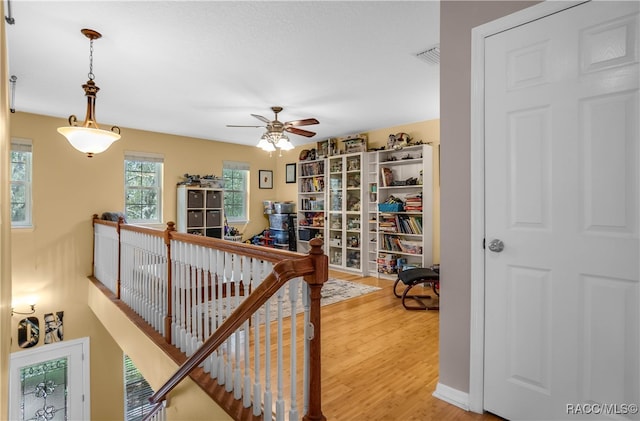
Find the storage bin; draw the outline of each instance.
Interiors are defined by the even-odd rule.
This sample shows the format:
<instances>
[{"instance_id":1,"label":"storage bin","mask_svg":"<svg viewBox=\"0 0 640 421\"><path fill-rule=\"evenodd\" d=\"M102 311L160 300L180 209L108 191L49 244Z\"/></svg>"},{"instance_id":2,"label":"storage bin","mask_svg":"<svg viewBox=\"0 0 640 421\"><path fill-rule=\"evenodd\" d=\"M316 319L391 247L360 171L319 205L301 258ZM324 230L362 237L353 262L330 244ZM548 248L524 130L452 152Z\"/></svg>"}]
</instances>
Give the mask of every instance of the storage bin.
<instances>
[{"instance_id":1,"label":"storage bin","mask_svg":"<svg viewBox=\"0 0 640 421\"><path fill-rule=\"evenodd\" d=\"M221 208L222 206L222 191L207 191L206 198L207 209L208 208Z\"/></svg>"},{"instance_id":2,"label":"storage bin","mask_svg":"<svg viewBox=\"0 0 640 421\"><path fill-rule=\"evenodd\" d=\"M380 212L401 212L405 209L402 203L382 203L377 205Z\"/></svg>"},{"instance_id":3,"label":"storage bin","mask_svg":"<svg viewBox=\"0 0 640 421\"><path fill-rule=\"evenodd\" d=\"M279 244L288 244L289 238L288 232L286 231L282 231L270 229L270 236L274 241L274 243Z\"/></svg>"},{"instance_id":4,"label":"storage bin","mask_svg":"<svg viewBox=\"0 0 640 421\"><path fill-rule=\"evenodd\" d=\"M275 203L274 204L274 209L276 214L281 214L294 213L295 211L295 204L290 202L277 202Z\"/></svg>"},{"instance_id":5,"label":"storage bin","mask_svg":"<svg viewBox=\"0 0 640 421\"><path fill-rule=\"evenodd\" d=\"M403 240L399 240L399 244L402 252L412 254L422 254L422 243L418 241Z\"/></svg>"},{"instance_id":6,"label":"storage bin","mask_svg":"<svg viewBox=\"0 0 640 421\"><path fill-rule=\"evenodd\" d=\"M187 227L200 227L204 226L204 216L203 211L199 210L192 210L187 212Z\"/></svg>"},{"instance_id":7,"label":"storage bin","mask_svg":"<svg viewBox=\"0 0 640 421\"><path fill-rule=\"evenodd\" d=\"M206 221L206 226L210 227L217 226L221 226L221 211L219 210L209 210L208 212L207 210Z\"/></svg>"},{"instance_id":8,"label":"storage bin","mask_svg":"<svg viewBox=\"0 0 640 421\"><path fill-rule=\"evenodd\" d=\"M271 214L275 213L274 204L274 202L269 200L270 201L263 201L263 206L264 214Z\"/></svg>"},{"instance_id":9,"label":"storage bin","mask_svg":"<svg viewBox=\"0 0 640 421\"><path fill-rule=\"evenodd\" d=\"M210 228L206 230L206 236L209 237L217 238L221 239L222 237L222 228Z\"/></svg>"},{"instance_id":10,"label":"storage bin","mask_svg":"<svg viewBox=\"0 0 640 421\"><path fill-rule=\"evenodd\" d=\"M280 230L287 230L289 227L289 214L270 214L269 217L270 228Z\"/></svg>"},{"instance_id":11,"label":"storage bin","mask_svg":"<svg viewBox=\"0 0 640 421\"><path fill-rule=\"evenodd\" d=\"M299 239L303 241L309 241L312 237L312 231L308 229L300 229L298 232Z\"/></svg>"},{"instance_id":12,"label":"storage bin","mask_svg":"<svg viewBox=\"0 0 640 421\"><path fill-rule=\"evenodd\" d=\"M198 190L189 190L188 193L187 203L187 207L192 208L203 208L204 206L204 196L202 191Z\"/></svg>"}]
</instances>

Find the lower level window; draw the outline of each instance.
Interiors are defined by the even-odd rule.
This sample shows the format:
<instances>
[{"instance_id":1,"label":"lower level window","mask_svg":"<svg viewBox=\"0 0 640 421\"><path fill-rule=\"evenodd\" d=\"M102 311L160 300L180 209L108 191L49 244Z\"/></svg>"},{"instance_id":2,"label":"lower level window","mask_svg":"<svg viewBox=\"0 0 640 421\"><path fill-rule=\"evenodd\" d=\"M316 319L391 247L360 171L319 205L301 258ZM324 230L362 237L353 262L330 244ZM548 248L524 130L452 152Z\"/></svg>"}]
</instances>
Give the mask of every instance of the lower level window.
<instances>
[{"instance_id":1,"label":"lower level window","mask_svg":"<svg viewBox=\"0 0 640 421\"><path fill-rule=\"evenodd\" d=\"M125 421L138 421L143 419L145 415L151 411L152 407L149 401L154 392L148 383L136 367L131 359L125 354L124 359L125 415Z\"/></svg>"}]
</instances>

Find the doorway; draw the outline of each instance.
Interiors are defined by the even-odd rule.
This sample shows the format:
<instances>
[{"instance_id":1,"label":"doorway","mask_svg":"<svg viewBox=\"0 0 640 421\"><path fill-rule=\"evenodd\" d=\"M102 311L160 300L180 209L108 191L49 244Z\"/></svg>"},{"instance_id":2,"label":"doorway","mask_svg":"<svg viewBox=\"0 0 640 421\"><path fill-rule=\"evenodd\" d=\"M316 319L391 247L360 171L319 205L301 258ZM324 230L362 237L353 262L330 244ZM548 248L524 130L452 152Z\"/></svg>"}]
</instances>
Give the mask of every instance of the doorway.
<instances>
[{"instance_id":1,"label":"doorway","mask_svg":"<svg viewBox=\"0 0 640 421\"><path fill-rule=\"evenodd\" d=\"M487 409L507 418L555 419L572 416L568 404L630 404L638 393L638 164L638 4L629 2L554 4L545 3L474 29L474 78L479 88L473 98L472 161L472 213L475 220L471 244L480 244L486 239L487 249L472 250L472 325L480 327L471 334L470 408L477 412Z\"/></svg>"},{"instance_id":2,"label":"doorway","mask_svg":"<svg viewBox=\"0 0 640 421\"><path fill-rule=\"evenodd\" d=\"M11 354L10 365L9 413L11 420L47 419L56 420L77 420L90 419L89 337L50 344Z\"/></svg>"}]
</instances>

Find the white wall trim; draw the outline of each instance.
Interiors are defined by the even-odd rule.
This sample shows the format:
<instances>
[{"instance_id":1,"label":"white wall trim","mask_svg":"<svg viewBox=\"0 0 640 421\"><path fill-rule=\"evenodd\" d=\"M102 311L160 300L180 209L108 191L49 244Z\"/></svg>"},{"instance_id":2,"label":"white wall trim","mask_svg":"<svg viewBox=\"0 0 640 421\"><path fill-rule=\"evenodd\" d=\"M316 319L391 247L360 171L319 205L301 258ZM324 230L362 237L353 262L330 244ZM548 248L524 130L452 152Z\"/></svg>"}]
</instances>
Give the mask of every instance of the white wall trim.
<instances>
[{"instance_id":1,"label":"white wall trim","mask_svg":"<svg viewBox=\"0 0 640 421\"><path fill-rule=\"evenodd\" d=\"M466 411L469 411L469 394L439 383L438 383L434 392L433 396L448 403L456 406Z\"/></svg>"},{"instance_id":2,"label":"white wall trim","mask_svg":"<svg viewBox=\"0 0 640 421\"><path fill-rule=\"evenodd\" d=\"M485 235L485 177L484 100L485 38L578 5L585 1L562 2L546 1L477 27L472 30L471 93L471 156L470 168L471 183L471 277L470 364L468 404L468 410L479 413L484 411L484 369L485 259L485 252L483 246ZM438 393L441 386L439 383L434 396Z\"/></svg>"}]
</instances>

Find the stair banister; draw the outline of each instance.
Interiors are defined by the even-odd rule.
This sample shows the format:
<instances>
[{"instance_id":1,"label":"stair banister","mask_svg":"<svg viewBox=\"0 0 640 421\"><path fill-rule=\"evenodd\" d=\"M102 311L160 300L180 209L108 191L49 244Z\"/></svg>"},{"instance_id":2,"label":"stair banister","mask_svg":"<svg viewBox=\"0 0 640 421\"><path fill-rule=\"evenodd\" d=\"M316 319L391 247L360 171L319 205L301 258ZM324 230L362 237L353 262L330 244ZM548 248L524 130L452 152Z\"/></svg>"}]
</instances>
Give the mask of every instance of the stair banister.
<instances>
[{"instance_id":1,"label":"stair banister","mask_svg":"<svg viewBox=\"0 0 640 421\"><path fill-rule=\"evenodd\" d=\"M232 313L219 327L179 368L173 376L150 397L149 401L153 404L157 404L165 400L169 392L174 388L195 368L199 365L228 338L289 280L301 276L308 282L311 290L311 312L310 321L314 328L314 335L310 345L311 360L310 375L310 389L312 397L309 404L309 411L304 417L304 421L322 421L326 419L321 413L321 403L319 394L321 389L320 372L320 360L321 350L315 348L320 346L320 290L328 278L328 257L322 253L322 240L315 239L310 241L311 249L308 255L304 257L281 261L274 266L272 271L266 278Z\"/></svg>"}]
</instances>

